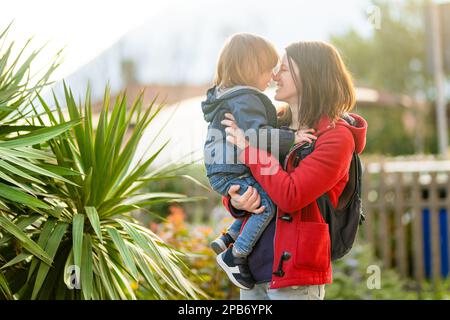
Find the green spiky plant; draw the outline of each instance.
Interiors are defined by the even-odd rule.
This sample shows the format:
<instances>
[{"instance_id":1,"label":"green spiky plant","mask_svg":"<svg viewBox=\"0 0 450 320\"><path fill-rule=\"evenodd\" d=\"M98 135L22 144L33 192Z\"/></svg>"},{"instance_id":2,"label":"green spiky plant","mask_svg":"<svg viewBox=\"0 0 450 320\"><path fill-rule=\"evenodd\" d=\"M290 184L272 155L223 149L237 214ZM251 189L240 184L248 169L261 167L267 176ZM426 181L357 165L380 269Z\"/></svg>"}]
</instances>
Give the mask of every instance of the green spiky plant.
<instances>
[{"instance_id":1,"label":"green spiky plant","mask_svg":"<svg viewBox=\"0 0 450 320\"><path fill-rule=\"evenodd\" d=\"M183 262L181 253L168 246L153 233L133 218L132 212L142 207L164 201L189 201L196 200L180 194L158 193L144 193L140 191L144 186L167 175L164 169L149 171L149 167L165 145L147 159L133 160L142 135L162 106L155 109L155 100L144 109L141 94L127 111L126 94L119 95L111 108L109 101L109 90L105 92L104 104L97 124L93 123L89 89L84 106L77 105L69 88L65 87L65 101L68 116L55 96L53 109L38 95L39 105L29 102L34 112L33 117L17 117L27 122L20 130L33 132L0 141L0 161L7 163L5 171L0 177L0 298L13 299L136 299L132 283L137 281L155 294L151 298L166 299L181 295L187 298L197 298L205 295L186 279L185 273L190 272ZM5 105L10 106L15 99L10 99ZM0 87L0 92L12 87ZM33 99L23 99L22 104ZM12 179L4 179L7 173ZM23 87L15 89L25 91Z\"/></svg>"},{"instance_id":2,"label":"green spiky plant","mask_svg":"<svg viewBox=\"0 0 450 320\"><path fill-rule=\"evenodd\" d=\"M18 204L22 210L29 212L43 208L50 209L49 205L39 198L42 194L39 185L43 185L39 177L46 176L58 179L64 178L55 172L52 164L44 164L44 161L53 158L47 153L31 147L49 140L74 126L78 121L51 127L24 125L24 120L30 117L32 109L28 108L28 101L34 99L39 91L48 83L51 73L58 67L60 60L60 52L56 55L51 64L45 69L35 74L30 73L30 65L43 48L27 53L31 39L15 54L15 43L6 41L11 24L0 32L0 211L0 249L12 244L24 247L28 252L50 263L51 259L45 251L29 238L25 238L22 229L32 223L31 219L20 216L20 212L14 212L9 203ZM0 272L0 297L12 299L13 295L8 281L3 272ZM6 261L0 252L0 267Z\"/></svg>"},{"instance_id":3,"label":"green spiky plant","mask_svg":"<svg viewBox=\"0 0 450 320\"><path fill-rule=\"evenodd\" d=\"M32 40L28 40L17 54L13 55L14 47L14 41L7 45L6 37L11 25L11 23L4 31L0 32L0 180L0 209L8 209L3 200L8 199L38 207L47 207L44 203L35 198L37 190L25 183L32 182L36 184L42 184L39 180L26 173L29 172L36 174L40 174L55 178L63 178L57 174L53 172L51 166L45 167L34 161L49 159L49 155L33 148L31 146L40 144L62 133L80 121L78 120L52 127L28 125L24 122L33 110L29 108L28 101L34 99L39 92L48 82L49 77L59 64L60 52L56 55L53 63L43 73L31 75L30 66L35 57L41 52L42 48L25 55L26 50Z\"/></svg>"}]
</instances>

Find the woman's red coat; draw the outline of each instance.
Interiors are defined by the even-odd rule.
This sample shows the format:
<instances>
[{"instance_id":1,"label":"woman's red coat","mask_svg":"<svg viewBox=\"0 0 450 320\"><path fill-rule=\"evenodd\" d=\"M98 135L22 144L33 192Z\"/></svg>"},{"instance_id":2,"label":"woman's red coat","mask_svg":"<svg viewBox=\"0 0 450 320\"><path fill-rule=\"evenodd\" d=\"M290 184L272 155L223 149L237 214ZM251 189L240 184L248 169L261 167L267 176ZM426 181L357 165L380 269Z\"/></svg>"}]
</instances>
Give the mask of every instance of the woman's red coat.
<instances>
[{"instance_id":1,"label":"woman's red coat","mask_svg":"<svg viewBox=\"0 0 450 320\"><path fill-rule=\"evenodd\" d=\"M249 146L240 153L239 159L249 167L253 175L277 206L277 216L274 243L274 254L273 271L277 270L281 255L285 252L291 253L291 258L283 263L284 276L273 275L270 288L278 288L287 286L327 284L332 282L332 270L330 254L330 241L327 224L323 220L315 200L327 191L331 201L335 206L347 182L350 162L354 151L360 154L365 147L367 123L362 117L355 114L349 114L357 121L353 127L343 120L339 120L333 127L328 117L323 117L316 128L317 139L314 151L296 167L293 166L294 154L293 150L287 155L285 163L285 170L276 158L266 151ZM293 217L291 222L278 218L287 213ZM229 206L229 197L223 197L223 205L231 212Z\"/></svg>"}]
</instances>

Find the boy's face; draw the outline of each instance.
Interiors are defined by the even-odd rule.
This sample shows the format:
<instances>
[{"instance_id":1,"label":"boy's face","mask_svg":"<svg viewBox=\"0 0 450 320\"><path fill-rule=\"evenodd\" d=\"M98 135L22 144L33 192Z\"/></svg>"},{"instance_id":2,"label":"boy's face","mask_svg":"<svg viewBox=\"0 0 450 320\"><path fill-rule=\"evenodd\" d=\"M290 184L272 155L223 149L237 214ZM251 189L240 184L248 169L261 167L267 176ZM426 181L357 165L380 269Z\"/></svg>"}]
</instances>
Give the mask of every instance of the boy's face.
<instances>
[{"instance_id":1,"label":"boy's face","mask_svg":"<svg viewBox=\"0 0 450 320\"><path fill-rule=\"evenodd\" d=\"M271 80L272 76L272 70L270 70L266 72L261 74L258 80L257 88L262 91L265 91L267 88Z\"/></svg>"}]
</instances>

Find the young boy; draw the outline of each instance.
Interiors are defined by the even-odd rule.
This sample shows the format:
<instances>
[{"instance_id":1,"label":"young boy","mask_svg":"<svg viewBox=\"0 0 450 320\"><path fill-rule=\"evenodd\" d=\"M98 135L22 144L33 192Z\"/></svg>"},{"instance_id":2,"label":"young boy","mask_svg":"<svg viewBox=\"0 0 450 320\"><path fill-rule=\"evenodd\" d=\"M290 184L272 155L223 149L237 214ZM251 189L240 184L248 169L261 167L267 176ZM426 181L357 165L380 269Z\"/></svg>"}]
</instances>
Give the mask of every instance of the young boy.
<instances>
[{"instance_id":1,"label":"young boy","mask_svg":"<svg viewBox=\"0 0 450 320\"><path fill-rule=\"evenodd\" d=\"M275 206L267 194L251 174L248 168L237 160L237 150L235 146L226 142L226 134L223 126L220 122L224 119L224 114L228 112L232 113L238 126L250 137L250 144L271 151L273 155L285 155L293 144L303 142L301 135L296 135L294 131L290 130L277 129L277 117L276 110L269 98L263 94L273 74L273 70L278 63L278 55L272 44L263 38L252 34L240 33L232 36L227 40L219 56L214 83L214 87L208 90L206 100L202 102L202 109L205 120L209 123L207 137L204 148L205 164L208 178L212 188L221 195L228 196L228 191L231 185L240 185L239 194L244 193L250 185L257 190L261 198L261 204L266 209L260 214L253 214L248 220L241 233L242 221L238 219L228 228L227 232L212 242L211 247L218 254L217 262L235 285L243 289L253 289L254 282L246 261L254 246L274 215L276 210Z\"/></svg>"}]
</instances>

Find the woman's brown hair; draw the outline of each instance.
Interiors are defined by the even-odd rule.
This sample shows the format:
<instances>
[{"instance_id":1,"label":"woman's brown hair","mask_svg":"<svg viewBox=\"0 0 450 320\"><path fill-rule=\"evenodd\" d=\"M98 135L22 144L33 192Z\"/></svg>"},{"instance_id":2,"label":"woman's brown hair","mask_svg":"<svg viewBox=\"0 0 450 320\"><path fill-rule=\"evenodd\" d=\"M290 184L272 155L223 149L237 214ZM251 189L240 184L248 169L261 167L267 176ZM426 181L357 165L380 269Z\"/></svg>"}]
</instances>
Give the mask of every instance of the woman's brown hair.
<instances>
[{"instance_id":1,"label":"woman's brown hair","mask_svg":"<svg viewBox=\"0 0 450 320\"><path fill-rule=\"evenodd\" d=\"M333 124L345 113L349 111L354 107L356 98L352 78L341 58L337 50L331 45L323 42L315 41L309 41L307 42L299 42L289 45L286 49L289 65L297 91L299 98L300 105L298 111L299 128L303 127L307 127L311 128L317 125L320 119L323 115L327 115L331 120ZM293 63L298 67L299 75L295 75Z\"/></svg>"}]
</instances>

